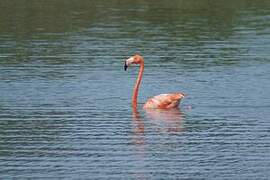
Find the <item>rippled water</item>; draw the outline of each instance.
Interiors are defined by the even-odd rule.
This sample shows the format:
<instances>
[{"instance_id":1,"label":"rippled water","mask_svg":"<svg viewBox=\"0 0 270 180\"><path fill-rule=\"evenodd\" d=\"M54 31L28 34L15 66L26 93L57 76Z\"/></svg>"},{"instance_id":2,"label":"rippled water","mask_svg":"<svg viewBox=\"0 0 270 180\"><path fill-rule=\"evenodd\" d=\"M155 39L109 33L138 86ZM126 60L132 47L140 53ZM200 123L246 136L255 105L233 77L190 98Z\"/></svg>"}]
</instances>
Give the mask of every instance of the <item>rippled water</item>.
<instances>
[{"instance_id":1,"label":"rippled water","mask_svg":"<svg viewBox=\"0 0 270 180\"><path fill-rule=\"evenodd\" d=\"M194 1L99 1L70 0L48 1L12 1L2 0L0 4L0 175L3 179L19 178L28 179L52 178L75 179L186 179L268 179L270 175L270 95L270 61L269 57L270 43L270 3L266 1ZM183 101L179 110L167 111L144 111L141 107L149 96L181 90L189 95ZM123 61L137 51L145 57L145 72L139 96L140 107L137 113L131 113L131 95L138 68L130 68L127 72L123 71Z\"/></svg>"}]
</instances>

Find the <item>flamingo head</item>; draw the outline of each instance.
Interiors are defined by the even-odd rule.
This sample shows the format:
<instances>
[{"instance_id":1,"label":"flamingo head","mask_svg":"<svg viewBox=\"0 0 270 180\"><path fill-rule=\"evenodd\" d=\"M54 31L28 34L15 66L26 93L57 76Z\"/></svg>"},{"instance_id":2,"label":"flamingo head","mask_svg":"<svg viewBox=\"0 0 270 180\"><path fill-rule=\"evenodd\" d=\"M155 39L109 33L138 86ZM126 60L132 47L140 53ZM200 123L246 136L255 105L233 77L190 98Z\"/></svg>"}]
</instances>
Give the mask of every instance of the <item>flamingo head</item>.
<instances>
[{"instance_id":1,"label":"flamingo head","mask_svg":"<svg viewBox=\"0 0 270 180\"><path fill-rule=\"evenodd\" d=\"M142 56L137 54L133 56L132 56L126 60L125 59L124 66L124 70L126 71L128 67L132 64L140 64L144 62L142 61L144 61Z\"/></svg>"}]
</instances>

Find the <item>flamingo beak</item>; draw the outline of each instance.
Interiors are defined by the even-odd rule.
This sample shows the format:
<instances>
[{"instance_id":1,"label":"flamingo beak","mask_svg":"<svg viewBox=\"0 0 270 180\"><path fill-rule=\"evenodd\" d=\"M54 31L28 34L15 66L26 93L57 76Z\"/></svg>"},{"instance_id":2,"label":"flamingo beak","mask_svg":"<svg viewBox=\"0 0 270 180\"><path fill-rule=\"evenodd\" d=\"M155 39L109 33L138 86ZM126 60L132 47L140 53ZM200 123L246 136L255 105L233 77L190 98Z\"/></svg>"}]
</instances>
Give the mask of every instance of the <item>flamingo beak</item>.
<instances>
[{"instance_id":1,"label":"flamingo beak","mask_svg":"<svg viewBox=\"0 0 270 180\"><path fill-rule=\"evenodd\" d=\"M127 63L126 62L125 60L124 65L124 70L126 71L128 67Z\"/></svg>"},{"instance_id":2,"label":"flamingo beak","mask_svg":"<svg viewBox=\"0 0 270 180\"><path fill-rule=\"evenodd\" d=\"M132 57L128 58L130 59L125 60L124 65L124 70L126 71L129 66L134 62L134 58Z\"/></svg>"}]
</instances>

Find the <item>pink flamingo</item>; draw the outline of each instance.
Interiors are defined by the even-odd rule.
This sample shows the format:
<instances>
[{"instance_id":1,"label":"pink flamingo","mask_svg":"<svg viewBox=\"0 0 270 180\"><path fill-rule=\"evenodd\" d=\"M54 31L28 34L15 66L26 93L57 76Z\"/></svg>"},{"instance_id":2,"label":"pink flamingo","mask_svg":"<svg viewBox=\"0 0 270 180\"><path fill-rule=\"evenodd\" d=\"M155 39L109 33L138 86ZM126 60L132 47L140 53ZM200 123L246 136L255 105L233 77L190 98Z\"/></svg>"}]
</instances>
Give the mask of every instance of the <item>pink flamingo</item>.
<instances>
[{"instance_id":1,"label":"pink flamingo","mask_svg":"<svg viewBox=\"0 0 270 180\"><path fill-rule=\"evenodd\" d=\"M165 94L161 94L148 99L144 106L145 109L169 109L176 108L179 104L181 100L185 95L185 94L181 92L177 92L175 93ZM141 82L144 69L144 61L143 57L137 54L133 56L132 56L125 61L124 67L125 71L126 71L128 67L132 64L139 64L140 66L138 77L136 82L134 88L132 99L132 103L133 109L137 109L137 99L139 88Z\"/></svg>"}]
</instances>

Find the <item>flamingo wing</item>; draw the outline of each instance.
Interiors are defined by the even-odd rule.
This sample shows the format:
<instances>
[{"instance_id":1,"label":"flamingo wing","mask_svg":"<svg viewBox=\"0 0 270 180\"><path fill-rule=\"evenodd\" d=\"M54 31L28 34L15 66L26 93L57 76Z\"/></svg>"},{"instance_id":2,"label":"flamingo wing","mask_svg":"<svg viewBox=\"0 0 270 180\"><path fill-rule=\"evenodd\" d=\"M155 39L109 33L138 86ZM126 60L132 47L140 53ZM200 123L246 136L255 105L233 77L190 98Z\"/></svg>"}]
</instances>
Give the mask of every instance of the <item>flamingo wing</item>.
<instances>
[{"instance_id":1,"label":"flamingo wing","mask_svg":"<svg viewBox=\"0 0 270 180\"><path fill-rule=\"evenodd\" d=\"M168 109L177 107L179 104L181 99L185 96L184 93L174 93L170 94L161 94L148 99L144 106L144 108L153 108Z\"/></svg>"}]
</instances>

